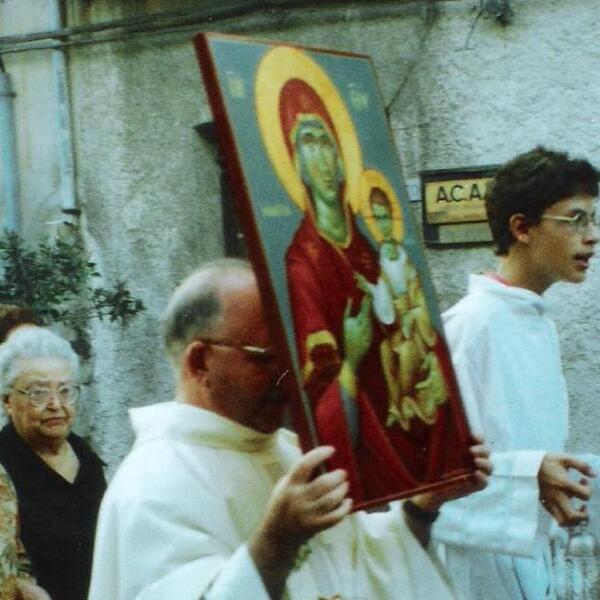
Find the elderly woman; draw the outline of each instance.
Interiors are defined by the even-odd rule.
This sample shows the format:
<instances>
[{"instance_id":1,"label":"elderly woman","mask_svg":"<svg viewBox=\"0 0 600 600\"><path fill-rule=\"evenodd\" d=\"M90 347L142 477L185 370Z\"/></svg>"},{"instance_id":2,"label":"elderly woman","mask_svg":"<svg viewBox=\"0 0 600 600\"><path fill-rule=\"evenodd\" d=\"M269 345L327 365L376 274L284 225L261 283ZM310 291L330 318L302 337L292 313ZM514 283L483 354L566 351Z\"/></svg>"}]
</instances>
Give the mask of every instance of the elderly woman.
<instances>
[{"instance_id":1,"label":"elderly woman","mask_svg":"<svg viewBox=\"0 0 600 600\"><path fill-rule=\"evenodd\" d=\"M49 331L38 326L15 330L0 348L0 392L10 421L0 433L0 461L10 475L17 492L21 526L21 536L39 583L54 600L85 600L89 581L96 519L100 501L106 486L101 461L81 438L71 432L79 396L77 356L66 341Z\"/></svg>"}]
</instances>

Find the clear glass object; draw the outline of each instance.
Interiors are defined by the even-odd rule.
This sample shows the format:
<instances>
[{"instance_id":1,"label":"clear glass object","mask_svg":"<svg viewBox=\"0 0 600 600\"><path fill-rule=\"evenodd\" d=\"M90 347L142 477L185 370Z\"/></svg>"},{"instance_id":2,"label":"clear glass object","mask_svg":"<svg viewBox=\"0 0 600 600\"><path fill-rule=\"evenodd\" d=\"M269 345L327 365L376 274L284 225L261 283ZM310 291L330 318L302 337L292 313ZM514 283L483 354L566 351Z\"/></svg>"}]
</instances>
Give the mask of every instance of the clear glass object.
<instances>
[{"instance_id":1,"label":"clear glass object","mask_svg":"<svg viewBox=\"0 0 600 600\"><path fill-rule=\"evenodd\" d=\"M568 529L568 539L565 549L563 579L559 596L561 600L600 600L600 550L598 540L588 529L585 523Z\"/></svg>"}]
</instances>

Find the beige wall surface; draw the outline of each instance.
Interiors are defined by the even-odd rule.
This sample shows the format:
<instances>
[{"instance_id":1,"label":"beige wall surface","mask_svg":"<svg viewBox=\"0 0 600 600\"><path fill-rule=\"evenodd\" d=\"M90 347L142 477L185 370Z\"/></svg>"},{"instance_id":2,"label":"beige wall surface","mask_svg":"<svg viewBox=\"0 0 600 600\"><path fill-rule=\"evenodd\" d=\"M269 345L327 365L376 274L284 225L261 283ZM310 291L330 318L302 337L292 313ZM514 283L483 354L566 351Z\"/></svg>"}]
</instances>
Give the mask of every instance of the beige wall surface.
<instances>
[{"instance_id":1,"label":"beige wall surface","mask_svg":"<svg viewBox=\"0 0 600 600\"><path fill-rule=\"evenodd\" d=\"M248 13L249 2L68 0L65 25L75 27L121 19L138 19L140 32L114 29L65 37L78 196L86 245L108 283L123 278L149 309L124 332L107 323L94 323L94 383L87 388L85 412L79 425L113 469L128 450L132 437L126 414L128 408L168 399L173 396L173 383L160 340L159 317L171 288L200 261L223 254L219 173L212 146L198 135L193 126L211 118L190 38L195 31L216 30L369 54L375 64L407 182L414 196L419 171L499 163L539 143L584 156L599 165L600 50L596 42L600 19L595 0L511 0L514 18L508 27L478 15L473 0L322 3L321 8L282 7ZM41 49L25 50L22 40L0 41L0 53L14 84L24 233L28 240L52 231L61 216L60 172L58 158L57 99L48 40L40 40ZM562 342L565 371L571 395L572 449L600 452L600 437L595 433L600 412L600 326L598 316L600 266L596 262L582 286L558 285L547 294L550 312L557 323ZM442 308L448 307L465 292L467 273L493 268L496 262L490 247L428 249L428 257ZM0 3L0 37L47 31L49 0L5 0ZM174 13L166 31L154 29L149 17L167 11ZM237 8L246 12L237 18L231 11Z\"/></svg>"}]
</instances>

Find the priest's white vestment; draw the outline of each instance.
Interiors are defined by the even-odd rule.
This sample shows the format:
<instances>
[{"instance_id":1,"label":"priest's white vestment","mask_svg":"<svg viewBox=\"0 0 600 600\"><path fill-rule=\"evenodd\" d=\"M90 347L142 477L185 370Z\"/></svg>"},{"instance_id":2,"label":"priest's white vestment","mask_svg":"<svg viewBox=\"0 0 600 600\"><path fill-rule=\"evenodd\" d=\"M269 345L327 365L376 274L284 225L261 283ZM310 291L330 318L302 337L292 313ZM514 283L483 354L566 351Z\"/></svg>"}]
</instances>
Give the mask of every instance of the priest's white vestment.
<instances>
[{"instance_id":1,"label":"priest's white vestment","mask_svg":"<svg viewBox=\"0 0 600 600\"><path fill-rule=\"evenodd\" d=\"M555 326L547 316L542 296L526 289L510 286L485 275L471 275L467 295L443 315L445 332L472 431L483 435L490 450L494 471L485 490L445 505L433 531L435 539L445 542L445 563L459 591L469 600L541 600L554 597L548 566L548 530L552 520L540 503L537 476L545 452L563 452L568 432L568 402Z\"/></svg>"},{"instance_id":2,"label":"priest's white vestment","mask_svg":"<svg viewBox=\"0 0 600 600\"><path fill-rule=\"evenodd\" d=\"M246 542L262 520L273 486L300 456L295 434L282 429L271 435L259 433L205 410L174 401L131 410L131 416L136 435L136 443L111 482L100 511L89 600L270 600L248 552ZM456 598L435 562L410 533L398 502L385 513L355 513L334 527L315 536L299 553L297 564L287 581L287 600L395 600L452 600Z\"/></svg>"}]
</instances>

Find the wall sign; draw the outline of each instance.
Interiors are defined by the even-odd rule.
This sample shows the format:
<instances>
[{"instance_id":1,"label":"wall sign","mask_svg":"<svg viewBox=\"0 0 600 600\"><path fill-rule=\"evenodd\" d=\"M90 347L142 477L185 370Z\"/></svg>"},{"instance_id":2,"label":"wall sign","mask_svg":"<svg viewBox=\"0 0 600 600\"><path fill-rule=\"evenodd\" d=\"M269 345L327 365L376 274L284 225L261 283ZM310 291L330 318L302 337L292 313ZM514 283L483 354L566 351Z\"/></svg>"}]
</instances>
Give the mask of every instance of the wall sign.
<instances>
[{"instance_id":1,"label":"wall sign","mask_svg":"<svg viewBox=\"0 0 600 600\"><path fill-rule=\"evenodd\" d=\"M420 173L422 194L423 231L425 241L428 245L481 243L493 241L487 222L485 203L488 185L492 179L497 168L496 166L486 166L447 170L424 171Z\"/></svg>"}]
</instances>

